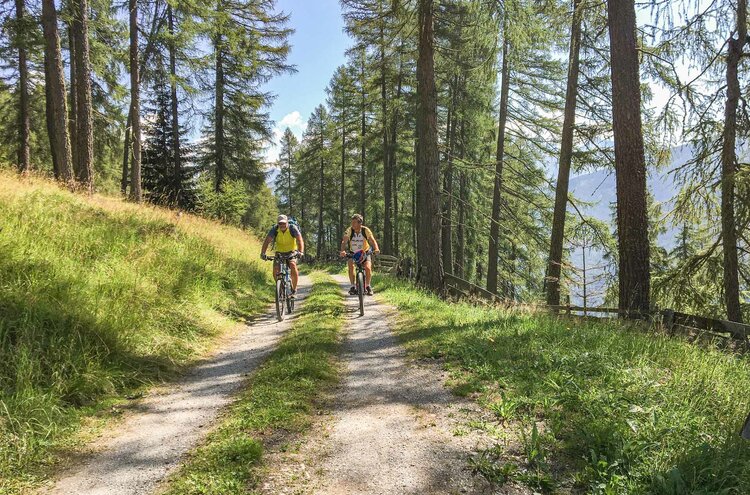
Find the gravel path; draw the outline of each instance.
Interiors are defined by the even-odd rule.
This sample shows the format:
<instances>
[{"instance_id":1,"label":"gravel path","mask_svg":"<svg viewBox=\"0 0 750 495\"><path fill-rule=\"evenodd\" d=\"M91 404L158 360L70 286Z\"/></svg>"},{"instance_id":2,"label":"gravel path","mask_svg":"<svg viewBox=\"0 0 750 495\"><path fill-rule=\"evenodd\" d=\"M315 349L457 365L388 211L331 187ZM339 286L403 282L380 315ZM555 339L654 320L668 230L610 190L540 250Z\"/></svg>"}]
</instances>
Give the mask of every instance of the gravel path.
<instances>
[{"instance_id":1,"label":"gravel path","mask_svg":"<svg viewBox=\"0 0 750 495\"><path fill-rule=\"evenodd\" d=\"M183 455L198 443L209 430L221 409L230 403L234 394L242 387L251 371L258 367L275 347L281 336L290 326L290 319L277 323L275 310L250 325L240 334L227 341L220 350L197 366L179 384L163 393L150 396L140 402L137 412L125 420L113 436L103 441L101 447L86 463L67 472L50 488L43 493L67 495L94 494L142 495L154 491L156 485L178 466ZM300 277L298 303L307 293L310 286L309 278Z\"/></svg>"},{"instance_id":2,"label":"gravel path","mask_svg":"<svg viewBox=\"0 0 750 495\"><path fill-rule=\"evenodd\" d=\"M337 396L332 425L328 434L327 455L321 465L322 475L314 493L324 495L363 494L416 494L493 493L483 478L472 476L468 468L468 458L480 447L478 438L471 435L458 436L453 433L460 421L461 401L444 389L442 377L432 369L407 363L404 349L397 342L389 328L386 308L374 298L367 297L364 318L355 313L357 299L349 296L347 317L348 335L345 345L344 363L346 367L345 377ZM349 286L347 276L336 277L345 291Z\"/></svg>"}]
</instances>

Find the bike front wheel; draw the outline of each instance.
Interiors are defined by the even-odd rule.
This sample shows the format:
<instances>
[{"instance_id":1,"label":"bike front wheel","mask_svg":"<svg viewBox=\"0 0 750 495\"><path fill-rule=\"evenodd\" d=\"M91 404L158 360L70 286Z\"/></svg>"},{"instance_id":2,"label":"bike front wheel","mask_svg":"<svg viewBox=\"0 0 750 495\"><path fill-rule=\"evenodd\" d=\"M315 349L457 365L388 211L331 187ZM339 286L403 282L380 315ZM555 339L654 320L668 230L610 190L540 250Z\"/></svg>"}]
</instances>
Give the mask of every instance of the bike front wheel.
<instances>
[{"instance_id":1,"label":"bike front wheel","mask_svg":"<svg viewBox=\"0 0 750 495\"><path fill-rule=\"evenodd\" d=\"M276 313L278 321L283 321L284 309L285 289L284 284L282 280L277 280L275 290L275 301Z\"/></svg>"},{"instance_id":2,"label":"bike front wheel","mask_svg":"<svg viewBox=\"0 0 750 495\"><path fill-rule=\"evenodd\" d=\"M360 316L364 316L364 273L360 271L357 274L357 288L359 307Z\"/></svg>"}]
</instances>

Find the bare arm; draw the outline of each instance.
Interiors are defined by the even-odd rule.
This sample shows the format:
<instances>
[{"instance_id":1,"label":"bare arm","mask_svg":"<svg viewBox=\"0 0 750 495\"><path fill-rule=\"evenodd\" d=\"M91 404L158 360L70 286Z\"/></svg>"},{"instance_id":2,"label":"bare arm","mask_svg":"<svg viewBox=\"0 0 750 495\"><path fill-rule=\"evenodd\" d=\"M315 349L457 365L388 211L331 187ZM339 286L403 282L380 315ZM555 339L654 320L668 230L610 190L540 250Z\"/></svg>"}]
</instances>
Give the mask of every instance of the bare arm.
<instances>
[{"instance_id":1,"label":"bare arm","mask_svg":"<svg viewBox=\"0 0 750 495\"><path fill-rule=\"evenodd\" d=\"M261 255L263 255L265 254L268 247L268 246L272 241L273 240L271 236L267 236L262 246L261 251Z\"/></svg>"},{"instance_id":2,"label":"bare arm","mask_svg":"<svg viewBox=\"0 0 750 495\"><path fill-rule=\"evenodd\" d=\"M369 238L368 236L368 241L372 246L373 250L376 254L380 252L378 244L374 236L371 232Z\"/></svg>"},{"instance_id":3,"label":"bare arm","mask_svg":"<svg viewBox=\"0 0 750 495\"><path fill-rule=\"evenodd\" d=\"M348 235L344 235L344 236L342 239L342 240L340 248L341 253L345 253L350 239Z\"/></svg>"},{"instance_id":4,"label":"bare arm","mask_svg":"<svg viewBox=\"0 0 750 495\"><path fill-rule=\"evenodd\" d=\"M299 234L296 238L297 242L298 251L304 253L305 249L304 241L302 236L300 235Z\"/></svg>"}]
</instances>

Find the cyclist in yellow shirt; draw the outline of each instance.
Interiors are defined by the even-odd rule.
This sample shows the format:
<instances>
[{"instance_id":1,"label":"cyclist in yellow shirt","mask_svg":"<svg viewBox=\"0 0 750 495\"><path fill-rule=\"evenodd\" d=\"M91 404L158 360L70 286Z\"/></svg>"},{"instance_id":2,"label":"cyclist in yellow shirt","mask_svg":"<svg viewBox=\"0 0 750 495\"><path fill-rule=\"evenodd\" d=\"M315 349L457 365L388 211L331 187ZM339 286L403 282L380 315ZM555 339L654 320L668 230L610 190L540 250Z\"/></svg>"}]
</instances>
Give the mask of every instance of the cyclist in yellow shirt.
<instances>
[{"instance_id":1,"label":"cyclist in yellow shirt","mask_svg":"<svg viewBox=\"0 0 750 495\"><path fill-rule=\"evenodd\" d=\"M304 255L304 242L300 230L293 224L289 224L288 219L286 215L280 214L277 219L277 224L272 227L267 236L263 244L261 251L261 259L267 259L266 252L269 245L273 242L275 253L283 255L289 255L296 252L300 258ZM293 257L289 262L292 287L291 296L295 296L299 274L297 266L297 260ZM280 267L274 262L274 279L277 275Z\"/></svg>"}]
</instances>

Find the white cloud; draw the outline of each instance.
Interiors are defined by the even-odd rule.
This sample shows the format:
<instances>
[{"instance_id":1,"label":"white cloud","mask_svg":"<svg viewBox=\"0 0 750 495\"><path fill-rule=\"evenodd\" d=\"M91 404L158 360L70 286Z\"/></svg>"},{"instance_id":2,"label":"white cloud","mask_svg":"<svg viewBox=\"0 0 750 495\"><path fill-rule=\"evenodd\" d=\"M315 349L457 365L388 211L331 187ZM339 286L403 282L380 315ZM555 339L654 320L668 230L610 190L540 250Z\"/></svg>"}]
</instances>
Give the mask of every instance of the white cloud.
<instances>
[{"instance_id":1,"label":"white cloud","mask_svg":"<svg viewBox=\"0 0 750 495\"><path fill-rule=\"evenodd\" d=\"M295 134L297 138L301 140L303 134L307 127L307 121L302 119L300 112L295 110L285 116L277 122L272 131L273 133L272 140L266 149L265 160L268 165L274 164L278 160L280 151L280 140L284 132L287 127Z\"/></svg>"}]
</instances>

